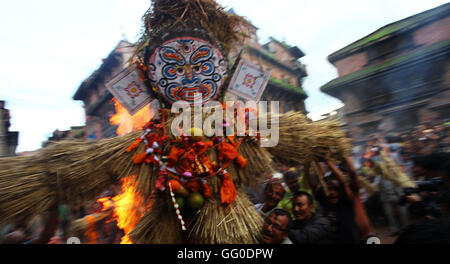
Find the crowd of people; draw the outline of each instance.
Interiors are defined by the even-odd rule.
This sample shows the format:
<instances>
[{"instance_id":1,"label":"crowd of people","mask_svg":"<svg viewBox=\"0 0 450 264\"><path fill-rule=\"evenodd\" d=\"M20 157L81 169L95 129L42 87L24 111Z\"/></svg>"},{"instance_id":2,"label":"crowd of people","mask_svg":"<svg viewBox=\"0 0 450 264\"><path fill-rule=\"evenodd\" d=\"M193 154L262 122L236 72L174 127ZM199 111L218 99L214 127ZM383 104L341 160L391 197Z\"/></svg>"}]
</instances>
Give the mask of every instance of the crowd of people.
<instances>
[{"instance_id":1,"label":"crowd of people","mask_svg":"<svg viewBox=\"0 0 450 264\"><path fill-rule=\"evenodd\" d=\"M422 125L412 132L382 137L375 135L367 142L362 151L353 157L353 161L347 158L337 165L330 160L324 160L318 164L324 172L323 182L318 181L319 175L312 175L315 171L305 167L289 169L281 175L277 172L266 182L264 190L264 201L254 206L266 218L262 231L262 242L267 243L351 244L366 243L369 237L377 236L377 228L385 226L389 227L391 236L395 238L395 243L450 243L450 149L449 124L433 126ZM382 162L379 156L382 151L399 165L416 187L403 187L382 173L374 173L371 169L378 162ZM361 184L361 176L367 184Z\"/></svg>"},{"instance_id":2,"label":"crowd of people","mask_svg":"<svg viewBox=\"0 0 450 264\"><path fill-rule=\"evenodd\" d=\"M328 170L321 184L316 174L310 172L310 168L291 168L284 172L282 177L275 175L268 180L264 192L264 202L255 206L265 219L260 237L263 243L323 244L357 244L375 234L370 222L365 213L364 207L359 196L359 189L356 180L356 171L350 159L346 159L339 167L332 160L325 160L319 165ZM349 176L350 181L346 180L345 176Z\"/></svg>"}]
</instances>

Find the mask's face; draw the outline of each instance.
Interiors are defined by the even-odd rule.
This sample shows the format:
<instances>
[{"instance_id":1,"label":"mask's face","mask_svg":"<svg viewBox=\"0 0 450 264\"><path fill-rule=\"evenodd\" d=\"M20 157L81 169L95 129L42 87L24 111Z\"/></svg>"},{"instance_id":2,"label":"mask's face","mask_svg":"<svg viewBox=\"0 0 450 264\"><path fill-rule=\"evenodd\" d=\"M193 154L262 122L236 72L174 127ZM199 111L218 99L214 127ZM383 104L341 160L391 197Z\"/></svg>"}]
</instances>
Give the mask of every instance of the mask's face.
<instances>
[{"instance_id":1,"label":"mask's face","mask_svg":"<svg viewBox=\"0 0 450 264\"><path fill-rule=\"evenodd\" d=\"M191 37L181 37L168 40L155 50L150 58L149 73L151 81L154 81L158 91L165 99L171 103L181 100L186 101L191 104L196 100L202 99L203 103L213 100L218 95L226 73L226 63L220 51L208 42L199 38Z\"/></svg>"}]
</instances>

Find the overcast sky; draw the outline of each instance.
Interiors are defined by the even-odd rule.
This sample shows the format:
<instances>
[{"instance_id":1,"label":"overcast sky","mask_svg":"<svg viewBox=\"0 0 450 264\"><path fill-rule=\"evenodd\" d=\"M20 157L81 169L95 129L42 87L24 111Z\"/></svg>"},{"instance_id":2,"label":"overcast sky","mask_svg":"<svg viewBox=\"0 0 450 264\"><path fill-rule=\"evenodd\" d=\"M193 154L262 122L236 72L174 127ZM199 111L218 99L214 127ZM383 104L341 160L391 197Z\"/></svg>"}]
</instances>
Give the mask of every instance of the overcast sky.
<instances>
[{"instance_id":1,"label":"overcast sky","mask_svg":"<svg viewBox=\"0 0 450 264\"><path fill-rule=\"evenodd\" d=\"M141 27L141 17L149 6L149 0L80 0L76 1L44 0L35 1L31 0L2 0L0 6L0 100L6 100L6 106L11 112L11 130L20 132L18 152L38 149L43 141L56 129L65 130L71 126L84 125L85 121L82 102L72 100L73 95L82 81L100 66L102 58L106 57L123 37L132 42L136 40ZM225 7L233 7L236 13L245 17L259 28L258 34L261 43L265 43L270 35L298 47L307 55L300 60L307 65L308 76L303 85L309 96L306 102L307 111L314 113L326 112L340 105L339 101L323 94L318 90L321 86L337 76L336 69L325 59L329 54L367 35L385 25L448 2L439 0L381 0L375 1L355 0L218 0Z\"/></svg>"}]
</instances>

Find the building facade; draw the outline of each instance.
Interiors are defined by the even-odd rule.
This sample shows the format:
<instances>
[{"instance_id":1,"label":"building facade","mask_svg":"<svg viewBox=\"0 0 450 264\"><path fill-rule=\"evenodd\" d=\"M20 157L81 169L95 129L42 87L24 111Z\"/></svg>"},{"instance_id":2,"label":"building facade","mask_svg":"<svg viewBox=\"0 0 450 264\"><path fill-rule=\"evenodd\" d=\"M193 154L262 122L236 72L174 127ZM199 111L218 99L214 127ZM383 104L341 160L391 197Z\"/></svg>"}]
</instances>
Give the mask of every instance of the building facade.
<instances>
[{"instance_id":1,"label":"building facade","mask_svg":"<svg viewBox=\"0 0 450 264\"><path fill-rule=\"evenodd\" d=\"M247 36L242 46L238 47L232 51L229 57L231 64L241 51L241 57L255 64L261 66L263 70L271 70L271 76L267 86L260 100L267 101L273 101L275 100L280 102L280 112L295 111L302 111L306 116L307 112L303 101L308 97L302 86L304 79L307 75L306 67L299 59L306 55L296 46L292 46L284 42L271 37L268 42L262 45L259 42L257 34L258 28L248 21L245 26L239 29ZM228 12L235 14L232 10Z\"/></svg>"},{"instance_id":2,"label":"building facade","mask_svg":"<svg viewBox=\"0 0 450 264\"><path fill-rule=\"evenodd\" d=\"M98 139L110 137L116 135L117 126L111 125L110 122L110 118L115 112L113 101L113 96L104 85L125 68L130 57L133 53L134 49L134 45L126 41L120 41L117 45L103 61L100 67L95 71L85 80L81 84L73 97L74 100L80 100L84 102L86 124L84 136L89 139Z\"/></svg>"},{"instance_id":3,"label":"building facade","mask_svg":"<svg viewBox=\"0 0 450 264\"><path fill-rule=\"evenodd\" d=\"M9 110L5 108L5 101L0 101L0 157L15 156L16 154L16 148L18 144L18 138L19 132L13 131L9 131L10 123L10 114Z\"/></svg>"},{"instance_id":4,"label":"building facade","mask_svg":"<svg viewBox=\"0 0 450 264\"><path fill-rule=\"evenodd\" d=\"M337 68L338 77L321 87L321 91L338 98L344 103L344 117L350 132L356 143L362 143L373 133L403 132L408 131L420 124L432 124L442 123L450 118L450 6L449 3L440 6L387 25L357 41L339 50L328 56L328 60Z\"/></svg>"},{"instance_id":5,"label":"building facade","mask_svg":"<svg viewBox=\"0 0 450 264\"><path fill-rule=\"evenodd\" d=\"M67 139L84 139L85 137L85 130L86 132L85 126L73 126L68 130L55 130L52 134L46 141L42 143L42 148L46 147L56 141L59 141Z\"/></svg>"}]
</instances>

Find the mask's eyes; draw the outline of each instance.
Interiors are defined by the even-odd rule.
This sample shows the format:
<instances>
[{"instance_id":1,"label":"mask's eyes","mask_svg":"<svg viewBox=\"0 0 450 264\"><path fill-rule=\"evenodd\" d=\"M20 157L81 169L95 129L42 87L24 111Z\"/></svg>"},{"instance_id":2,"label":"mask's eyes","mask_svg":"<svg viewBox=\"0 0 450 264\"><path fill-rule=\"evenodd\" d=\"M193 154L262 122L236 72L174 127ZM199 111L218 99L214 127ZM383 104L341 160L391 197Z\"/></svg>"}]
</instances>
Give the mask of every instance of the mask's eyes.
<instances>
[{"instance_id":1,"label":"mask's eyes","mask_svg":"<svg viewBox=\"0 0 450 264\"><path fill-rule=\"evenodd\" d=\"M199 64L193 66L193 71L196 73L200 73L201 72L201 68Z\"/></svg>"},{"instance_id":2,"label":"mask's eyes","mask_svg":"<svg viewBox=\"0 0 450 264\"><path fill-rule=\"evenodd\" d=\"M185 67L178 66L176 69L177 76L178 75L180 76L183 75L185 71L184 68Z\"/></svg>"},{"instance_id":3,"label":"mask's eyes","mask_svg":"<svg viewBox=\"0 0 450 264\"><path fill-rule=\"evenodd\" d=\"M189 45L183 45L182 48L185 53L191 52L191 46Z\"/></svg>"}]
</instances>

